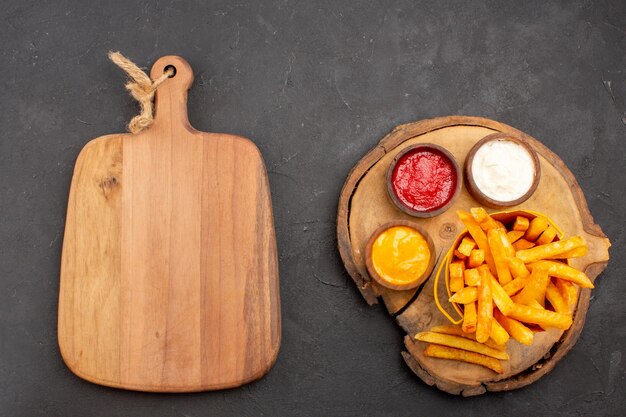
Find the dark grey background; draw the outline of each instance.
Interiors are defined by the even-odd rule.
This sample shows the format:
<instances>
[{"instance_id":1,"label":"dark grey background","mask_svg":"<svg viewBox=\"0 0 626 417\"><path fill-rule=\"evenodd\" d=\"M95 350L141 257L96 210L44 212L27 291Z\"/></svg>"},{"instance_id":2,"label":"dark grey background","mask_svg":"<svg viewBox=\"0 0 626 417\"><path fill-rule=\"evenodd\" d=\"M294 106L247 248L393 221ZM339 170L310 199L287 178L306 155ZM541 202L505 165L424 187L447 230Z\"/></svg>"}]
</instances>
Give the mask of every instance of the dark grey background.
<instances>
[{"instance_id":1,"label":"dark grey background","mask_svg":"<svg viewBox=\"0 0 626 417\"><path fill-rule=\"evenodd\" d=\"M625 237L626 177L626 4L623 0L562 2L526 1L410 1L275 1L258 3L161 1L40 1L4 1L0 11L0 105L0 416L178 416L369 415L373 416L626 415L626 288ZM92 385L73 376L60 359L56 338L59 263L68 190L75 157L89 139L122 130L138 108L123 88L124 74L105 58L108 50L119 50L147 68L161 55L178 54L188 59L197 76L189 97L190 122L199 130L235 133L254 139L266 159L272 190L280 260L283 331L283 345L277 363L265 379L236 390L186 395L162 395L128 392ZM554 150L574 172L588 200L591 211L613 243L611 264L597 282L583 334L569 355L548 376L522 390L467 399L450 396L427 386L411 373L401 360L402 334L381 306L367 307L345 272L336 249L335 216L339 191L351 167L396 124L449 114L477 115L497 119L533 135Z\"/></svg>"}]
</instances>

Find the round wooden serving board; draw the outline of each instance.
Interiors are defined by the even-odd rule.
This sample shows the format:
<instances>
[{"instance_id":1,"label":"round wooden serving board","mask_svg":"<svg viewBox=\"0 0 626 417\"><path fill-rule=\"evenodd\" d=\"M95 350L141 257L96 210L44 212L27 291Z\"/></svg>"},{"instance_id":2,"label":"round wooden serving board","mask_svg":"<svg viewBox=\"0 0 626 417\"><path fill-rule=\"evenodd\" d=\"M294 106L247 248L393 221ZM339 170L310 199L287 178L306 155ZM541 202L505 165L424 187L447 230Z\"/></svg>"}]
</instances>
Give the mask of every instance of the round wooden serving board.
<instances>
[{"instance_id":1,"label":"round wooden serving board","mask_svg":"<svg viewBox=\"0 0 626 417\"><path fill-rule=\"evenodd\" d=\"M574 177L562 160L536 139L507 125L489 119L461 116L450 116L421 121L396 127L351 170L340 196L337 223L338 245L344 265L365 299L371 305L377 303L377 297L382 298L390 314L394 315L399 325L406 331L405 344L407 351L402 354L408 366L426 383L453 394L476 395L489 391L511 390L530 384L550 371L575 343L582 329L589 304L590 289L581 291L574 315L572 328L564 332L556 329L537 333L532 346L523 346L512 339L506 347L511 359L502 363L506 371L500 375L476 365L426 357L422 354L426 344L414 341L413 336L436 325L450 324L437 308L433 299L434 273L455 238L464 228L455 211L481 205L468 193L464 184L460 195L448 211L436 217L424 219L414 218L397 209L390 200L386 190L385 173L394 156L406 147L418 143L433 143L447 148L462 167L471 147L482 138L496 132L510 133L527 141L538 154L541 166L541 178L536 191L529 199L514 208L537 211L545 214L562 230L565 236L582 235L590 248L586 256L571 260L572 266L585 271L592 281L605 269L608 262L610 242L590 214L583 194ZM380 225L395 220L411 220L419 224L433 238L437 260L434 272L422 287L407 291L395 291L384 288L371 279L367 272L365 255L368 238ZM446 301L445 288L439 288L439 298Z\"/></svg>"}]
</instances>

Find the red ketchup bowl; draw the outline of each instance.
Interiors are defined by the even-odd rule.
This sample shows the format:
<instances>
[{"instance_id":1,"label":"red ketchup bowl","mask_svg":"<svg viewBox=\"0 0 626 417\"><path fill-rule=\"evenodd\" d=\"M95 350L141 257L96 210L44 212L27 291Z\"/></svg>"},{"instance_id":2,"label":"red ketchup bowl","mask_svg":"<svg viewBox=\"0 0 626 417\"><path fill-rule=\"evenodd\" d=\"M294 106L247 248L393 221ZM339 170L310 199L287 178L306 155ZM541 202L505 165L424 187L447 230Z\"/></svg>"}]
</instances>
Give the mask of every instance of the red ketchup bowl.
<instances>
[{"instance_id":1,"label":"red ketchup bowl","mask_svg":"<svg viewBox=\"0 0 626 417\"><path fill-rule=\"evenodd\" d=\"M462 181L462 172L454 158L449 151L438 145L425 143L410 146L401 151L392 161L387 172L387 190L390 198L399 209L412 216L424 218L433 217L445 212L454 201L460 192Z\"/></svg>"}]
</instances>

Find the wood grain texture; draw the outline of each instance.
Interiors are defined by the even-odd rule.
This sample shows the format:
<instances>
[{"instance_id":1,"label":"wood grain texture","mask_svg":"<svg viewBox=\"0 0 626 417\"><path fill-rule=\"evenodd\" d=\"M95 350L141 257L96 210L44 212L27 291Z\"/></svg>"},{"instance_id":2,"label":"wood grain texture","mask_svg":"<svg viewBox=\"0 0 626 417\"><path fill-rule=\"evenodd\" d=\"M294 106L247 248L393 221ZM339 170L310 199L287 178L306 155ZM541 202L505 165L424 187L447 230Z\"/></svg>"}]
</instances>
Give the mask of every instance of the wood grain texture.
<instances>
[{"instance_id":1,"label":"wood grain texture","mask_svg":"<svg viewBox=\"0 0 626 417\"><path fill-rule=\"evenodd\" d=\"M471 147L480 139L495 132L502 132L521 137L537 151L541 164L542 176L536 192L518 208L544 212L562 229L566 236L578 234L585 237L589 245L589 253L584 257L573 260L573 266L585 270L592 280L606 267L610 243L599 227L594 223L581 190L571 173L560 159L537 140L511 127L488 119L460 116L452 116L422 121L397 127L352 169L341 194L337 224L339 249L346 268L370 305L380 295L391 314L397 314L398 324L410 335L439 324L445 324L446 320L436 307L433 300L433 279L429 279L417 294L413 292L381 291L380 286L368 276L365 267L365 246L371 233L382 224L394 220L405 219L417 222L429 233L435 244L439 256L447 250L464 225L456 218L455 209L467 209L478 204L465 188L449 211L431 219L415 219L398 210L386 196L384 174L395 155L408 146L425 142L438 144L447 148L462 166ZM509 343L510 362L506 363L505 373L497 377L492 373L477 366L425 357L422 352L425 346L407 336L403 355L408 366L428 384L454 394L475 395L483 392L518 388L534 381L551 370L576 342L582 328L589 301L589 290L583 290L579 298L572 327L565 332L554 330L537 334L533 347L522 347L514 341Z\"/></svg>"},{"instance_id":2,"label":"wood grain texture","mask_svg":"<svg viewBox=\"0 0 626 417\"><path fill-rule=\"evenodd\" d=\"M182 58L170 56L157 60L152 70L153 79L161 74L167 65L175 66L176 74L157 89L155 123L138 134L109 135L89 142L79 155L72 180L63 246L59 306L59 343L62 355L69 368L80 377L102 385L145 391L178 392L209 390L234 387L259 378L269 370L277 356L281 338L277 256L268 179L260 152L250 140L238 136L198 132L189 125L186 107L187 92L193 80L192 70Z\"/></svg>"}]
</instances>

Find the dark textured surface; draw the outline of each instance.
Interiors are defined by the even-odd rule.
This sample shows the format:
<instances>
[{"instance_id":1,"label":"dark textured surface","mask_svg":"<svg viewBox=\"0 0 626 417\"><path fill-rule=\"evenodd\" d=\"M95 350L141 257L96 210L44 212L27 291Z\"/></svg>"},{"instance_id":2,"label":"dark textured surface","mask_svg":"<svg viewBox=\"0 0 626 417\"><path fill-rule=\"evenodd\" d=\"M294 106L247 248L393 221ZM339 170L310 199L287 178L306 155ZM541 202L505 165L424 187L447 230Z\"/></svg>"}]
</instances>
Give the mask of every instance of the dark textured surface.
<instances>
[{"instance_id":1,"label":"dark textured surface","mask_svg":"<svg viewBox=\"0 0 626 417\"><path fill-rule=\"evenodd\" d=\"M233 2L156 2L114 1L93 3L75 0L62 2L4 1L0 13L2 73L0 127L0 414L4 416L187 416L328 415L461 416L488 415L626 415L626 288L625 235L626 209L626 1L543 2L414 2L284 1L244 4ZM283 343L277 364L263 380L236 390L186 395L161 395L127 392L92 385L73 376L60 359L56 339L58 273L67 195L74 162L81 147L91 138L121 130L138 108L123 88L124 76L106 57L108 49L118 49L145 67L164 54L178 54L188 59L197 76L188 101L191 123L200 130L235 133L252 138L263 152L270 174L279 249L283 314ZM367 307L343 269L335 245L335 217L338 194L349 169L396 124L448 114L478 115L505 122L543 141L565 161L577 177L595 218L613 242L613 259L597 282L584 331L578 343L551 374L525 389L468 399L452 397L422 383L401 361L402 333L381 306Z\"/></svg>"}]
</instances>

